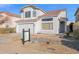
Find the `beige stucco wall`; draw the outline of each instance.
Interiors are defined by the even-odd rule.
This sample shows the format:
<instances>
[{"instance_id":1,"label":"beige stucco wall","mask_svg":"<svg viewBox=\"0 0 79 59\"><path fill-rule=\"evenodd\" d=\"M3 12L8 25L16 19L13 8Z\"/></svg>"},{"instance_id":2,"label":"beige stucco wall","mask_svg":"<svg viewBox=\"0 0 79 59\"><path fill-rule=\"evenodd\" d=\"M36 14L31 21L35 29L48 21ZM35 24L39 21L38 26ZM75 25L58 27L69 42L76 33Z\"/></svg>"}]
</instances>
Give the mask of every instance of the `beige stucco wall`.
<instances>
[{"instance_id":1,"label":"beige stucco wall","mask_svg":"<svg viewBox=\"0 0 79 59\"><path fill-rule=\"evenodd\" d=\"M77 22L73 24L73 30L79 30L79 22Z\"/></svg>"},{"instance_id":2,"label":"beige stucco wall","mask_svg":"<svg viewBox=\"0 0 79 59\"><path fill-rule=\"evenodd\" d=\"M39 19L40 20L34 23L35 25L35 33L39 33L41 29L41 20Z\"/></svg>"},{"instance_id":3,"label":"beige stucco wall","mask_svg":"<svg viewBox=\"0 0 79 59\"><path fill-rule=\"evenodd\" d=\"M41 28L42 24L41 25L42 21L38 22L40 23L39 26L41 27L39 31L38 32L46 33L59 34L59 30L60 24L59 18L62 17L67 18L67 15L66 11L64 11L60 12L60 14L56 17L52 17L53 19L52 24L53 22L53 29L51 30L42 30L42 26ZM64 20L65 22L65 32L66 30L66 22L68 21ZM45 18L46 17L42 17L41 19Z\"/></svg>"},{"instance_id":4,"label":"beige stucco wall","mask_svg":"<svg viewBox=\"0 0 79 59\"><path fill-rule=\"evenodd\" d=\"M42 18L38 19L40 20L34 24L36 24L35 29L36 33L40 33L53 34L59 34L59 21L57 17L51 17L53 18L53 22L52 20L51 23L53 23L53 29L51 30L43 30L42 28ZM49 23L49 22L45 22L47 21L43 22L44 23ZM43 18L44 18L44 17L43 16Z\"/></svg>"}]
</instances>

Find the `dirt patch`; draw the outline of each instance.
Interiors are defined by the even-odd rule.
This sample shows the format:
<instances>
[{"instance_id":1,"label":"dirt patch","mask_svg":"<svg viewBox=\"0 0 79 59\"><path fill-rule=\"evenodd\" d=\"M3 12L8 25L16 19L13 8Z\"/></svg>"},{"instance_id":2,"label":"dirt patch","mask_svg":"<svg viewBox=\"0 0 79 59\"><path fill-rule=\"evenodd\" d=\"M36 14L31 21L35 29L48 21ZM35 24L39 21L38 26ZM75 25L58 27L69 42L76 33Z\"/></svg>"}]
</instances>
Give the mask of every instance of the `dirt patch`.
<instances>
[{"instance_id":1,"label":"dirt patch","mask_svg":"<svg viewBox=\"0 0 79 59\"><path fill-rule=\"evenodd\" d=\"M4 44L0 44L0 53L4 53L15 54L27 54L25 53L30 54L51 54L49 53L53 54L57 54L55 53L59 54L60 52L60 54L67 53L68 54L73 53L77 53L79 52L73 49L68 47L61 44L61 40L64 40L58 37L60 36L56 35L46 35L42 34L38 35L33 35L34 38L38 38L36 37L40 38L44 38L42 39L48 38L52 43L47 44L46 42L36 42L38 43L32 42L25 42L25 43L23 46L22 43L21 38L19 34L14 33L12 34L3 34L5 35L0 34L0 37L2 37L4 38L3 41L6 41L2 43ZM3 43L7 42L6 44Z\"/></svg>"}]
</instances>

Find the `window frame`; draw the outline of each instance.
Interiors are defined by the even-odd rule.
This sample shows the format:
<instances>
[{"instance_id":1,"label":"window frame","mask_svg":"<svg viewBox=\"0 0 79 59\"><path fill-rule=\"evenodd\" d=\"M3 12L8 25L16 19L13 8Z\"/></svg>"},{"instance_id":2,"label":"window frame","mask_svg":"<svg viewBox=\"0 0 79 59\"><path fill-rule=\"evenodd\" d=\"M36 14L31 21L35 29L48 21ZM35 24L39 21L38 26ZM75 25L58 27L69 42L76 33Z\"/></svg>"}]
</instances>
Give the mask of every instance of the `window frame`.
<instances>
[{"instance_id":1,"label":"window frame","mask_svg":"<svg viewBox=\"0 0 79 59\"><path fill-rule=\"evenodd\" d=\"M52 23L50 22L48 23L42 23L42 31L43 30L53 30L53 21ZM43 28L44 25L43 24L48 24L48 28L46 29Z\"/></svg>"},{"instance_id":2,"label":"window frame","mask_svg":"<svg viewBox=\"0 0 79 59\"><path fill-rule=\"evenodd\" d=\"M31 11L27 11L26 13L25 11L25 18L30 18L31 16Z\"/></svg>"},{"instance_id":3,"label":"window frame","mask_svg":"<svg viewBox=\"0 0 79 59\"><path fill-rule=\"evenodd\" d=\"M36 17L36 11L34 9L33 13L33 17Z\"/></svg>"},{"instance_id":4,"label":"window frame","mask_svg":"<svg viewBox=\"0 0 79 59\"><path fill-rule=\"evenodd\" d=\"M53 18L43 18L42 21L53 21ZM52 20L47 20L50 19Z\"/></svg>"}]
</instances>

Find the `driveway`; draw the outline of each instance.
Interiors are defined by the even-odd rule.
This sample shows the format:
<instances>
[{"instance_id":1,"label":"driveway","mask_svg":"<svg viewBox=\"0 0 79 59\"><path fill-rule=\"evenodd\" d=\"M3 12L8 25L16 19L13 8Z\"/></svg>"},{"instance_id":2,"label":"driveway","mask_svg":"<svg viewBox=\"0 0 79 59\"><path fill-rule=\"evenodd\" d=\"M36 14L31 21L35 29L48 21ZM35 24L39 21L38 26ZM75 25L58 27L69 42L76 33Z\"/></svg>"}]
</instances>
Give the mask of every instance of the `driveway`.
<instances>
[{"instance_id":1,"label":"driveway","mask_svg":"<svg viewBox=\"0 0 79 59\"><path fill-rule=\"evenodd\" d=\"M21 40L21 36L19 34L13 33L11 34L0 34L0 53L3 54L8 54L6 53L11 54L64 54L64 53L68 54L73 53L71 54L75 53L75 54L79 53L78 51L72 48L66 46L62 44L61 40L64 40L61 38L59 38L59 35L52 35L40 34L36 35L38 34L32 35L31 39L32 37L31 41L33 39L42 39L46 40L44 39L49 40L49 44L46 42L25 42L25 44L23 45Z\"/></svg>"}]
</instances>

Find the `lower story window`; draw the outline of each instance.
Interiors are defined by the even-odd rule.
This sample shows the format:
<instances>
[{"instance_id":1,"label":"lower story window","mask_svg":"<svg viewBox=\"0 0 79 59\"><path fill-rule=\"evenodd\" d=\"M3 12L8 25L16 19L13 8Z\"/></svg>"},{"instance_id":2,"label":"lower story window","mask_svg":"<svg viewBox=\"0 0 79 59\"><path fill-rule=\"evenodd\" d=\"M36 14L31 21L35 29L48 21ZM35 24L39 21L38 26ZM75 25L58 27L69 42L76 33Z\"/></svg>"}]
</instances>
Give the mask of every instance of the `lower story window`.
<instances>
[{"instance_id":1,"label":"lower story window","mask_svg":"<svg viewBox=\"0 0 79 59\"><path fill-rule=\"evenodd\" d=\"M42 23L42 29L45 30L52 30L53 28L53 23Z\"/></svg>"}]
</instances>

